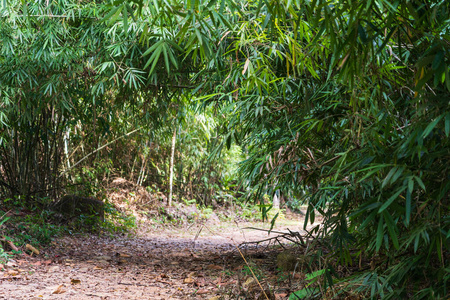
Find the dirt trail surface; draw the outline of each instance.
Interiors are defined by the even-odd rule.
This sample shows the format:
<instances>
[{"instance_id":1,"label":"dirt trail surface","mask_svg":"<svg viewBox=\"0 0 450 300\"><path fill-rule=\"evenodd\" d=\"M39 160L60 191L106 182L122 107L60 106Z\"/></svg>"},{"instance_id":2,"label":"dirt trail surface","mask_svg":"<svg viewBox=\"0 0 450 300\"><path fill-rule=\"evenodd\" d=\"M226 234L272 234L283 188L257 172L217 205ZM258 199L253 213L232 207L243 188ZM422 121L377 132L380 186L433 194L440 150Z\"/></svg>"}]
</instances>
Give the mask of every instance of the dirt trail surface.
<instances>
[{"instance_id":1,"label":"dirt trail surface","mask_svg":"<svg viewBox=\"0 0 450 300\"><path fill-rule=\"evenodd\" d=\"M268 223L221 223L211 225L197 224L185 229L166 229L139 233L132 237L102 237L91 235L64 237L53 242L52 247L41 251L40 255L33 257L17 257L10 261L0 273L0 299L239 299L249 299L261 296L266 299L250 272L249 265L257 273L264 267L263 286L267 287L267 294L270 299L287 299L289 291L283 288L276 270L275 259L267 256L278 254L277 250L253 244L241 247L241 251L248 260L249 266L244 262L236 246L243 242L259 241L277 235L255 230L242 229L246 227L270 228ZM297 220L285 220L278 223L273 230L285 232L287 228L300 232L302 221L298 215ZM278 288L272 284L278 280Z\"/></svg>"}]
</instances>

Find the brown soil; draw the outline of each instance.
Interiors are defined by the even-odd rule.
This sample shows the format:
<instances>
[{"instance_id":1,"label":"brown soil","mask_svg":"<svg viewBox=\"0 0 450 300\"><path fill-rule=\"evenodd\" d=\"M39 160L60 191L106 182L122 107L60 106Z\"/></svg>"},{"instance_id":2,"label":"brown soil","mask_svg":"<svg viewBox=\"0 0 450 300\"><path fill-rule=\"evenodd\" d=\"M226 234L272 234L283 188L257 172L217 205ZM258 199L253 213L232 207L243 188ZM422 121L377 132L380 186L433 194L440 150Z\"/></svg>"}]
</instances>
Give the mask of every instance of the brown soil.
<instances>
[{"instance_id":1,"label":"brown soil","mask_svg":"<svg viewBox=\"0 0 450 300\"><path fill-rule=\"evenodd\" d=\"M162 193L150 193L145 189L121 178L116 178L107 186L107 199L120 210L133 212L140 224L136 234L132 236L82 235L67 236L53 241L51 246L34 256L16 256L4 266L0 265L0 299L211 299L287 299L291 292L302 288L305 270L286 273L277 270L276 257L283 249L280 244L287 245L287 239L271 240L260 243L252 243L280 235L288 229L302 233L303 219L302 215L290 214L277 222L273 232L269 236L270 223L257 223L241 222L238 214L229 215L235 209L226 209L221 212L212 213L207 217L201 214L194 205L188 206L177 203L176 208L164 209L162 213L160 208L167 200ZM159 222L158 217L179 224L175 227ZM221 222L218 215L234 221ZM267 231L251 229L246 227L259 228Z\"/></svg>"},{"instance_id":2,"label":"brown soil","mask_svg":"<svg viewBox=\"0 0 450 300\"><path fill-rule=\"evenodd\" d=\"M139 232L133 237L109 237L89 235L64 237L53 242L51 247L42 251L38 256L17 258L10 260L0 273L0 299L266 299L261 288L250 272L251 267L269 299L287 299L289 292L299 287L292 284L287 275L276 270L276 255L282 250L271 247L267 247L268 243L242 245L239 251L238 246L243 242L259 241L279 234L243 228L252 227L267 229L271 226L266 223L226 223L210 224L198 222L185 229L170 228L153 230L147 226L141 226ZM298 231L303 224L299 214L292 219L279 221L274 230L285 232L287 228ZM241 253L246 258L247 263L243 260Z\"/></svg>"}]
</instances>

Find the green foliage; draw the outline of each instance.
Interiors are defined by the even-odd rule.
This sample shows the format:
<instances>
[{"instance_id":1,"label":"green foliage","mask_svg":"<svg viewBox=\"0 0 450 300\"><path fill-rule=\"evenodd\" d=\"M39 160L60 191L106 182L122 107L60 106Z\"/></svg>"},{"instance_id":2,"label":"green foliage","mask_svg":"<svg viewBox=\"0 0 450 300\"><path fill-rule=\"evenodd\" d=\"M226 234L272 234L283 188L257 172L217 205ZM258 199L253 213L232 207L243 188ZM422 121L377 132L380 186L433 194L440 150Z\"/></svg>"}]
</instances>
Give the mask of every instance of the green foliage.
<instances>
[{"instance_id":1,"label":"green foliage","mask_svg":"<svg viewBox=\"0 0 450 300\"><path fill-rule=\"evenodd\" d=\"M449 190L450 80L449 72L450 12L448 1L340 1L328 0L302 1L237 1L225 0L201 1L135 1L120 0L112 2L54 1L50 3L11 1L1 9L0 28L0 108L0 177L1 194L13 195L50 194L41 191L58 189L61 185L59 171L64 168L67 182L72 178L67 173L82 161L88 165L101 153L114 161L114 169L125 165L132 170L135 163L121 158L135 157L145 148L159 151L160 161L151 161L157 177L166 177L167 139L178 125L183 148L178 168L178 188L183 196L200 192L204 206L229 193L215 194L214 190L236 184L231 176L218 176L228 169L212 163L224 149L230 149L234 143L241 145L245 157L240 166L241 183L250 197L258 201L278 190L308 204L306 219L313 222L318 212L323 216L323 226L315 232L330 248L330 257L345 265L354 263L355 253L380 259L369 274L370 297L395 298L446 297L449 288L439 280L449 278L446 263L450 246ZM218 122L209 129L201 130L209 122L195 121L186 108L194 95ZM98 148L110 138L115 141L110 152ZM190 175L199 190L189 190ZM195 140L212 143L202 149ZM122 138L140 132L131 142ZM196 124L191 132L183 124ZM64 135L69 137L70 148L64 142ZM163 146L150 147L149 140ZM148 157L141 160L144 171ZM414 266L404 265L404 261L414 262ZM205 154L214 160L204 160Z\"/></svg>"},{"instance_id":2,"label":"green foliage","mask_svg":"<svg viewBox=\"0 0 450 300\"><path fill-rule=\"evenodd\" d=\"M30 244L37 247L42 246L49 245L52 240L66 232L66 227L57 225L51 223L50 212L44 211L40 214L36 214L30 213L23 216L19 215L10 218L9 224L0 230L4 236L9 237L14 244L20 247L26 244Z\"/></svg>"},{"instance_id":3,"label":"green foliage","mask_svg":"<svg viewBox=\"0 0 450 300\"><path fill-rule=\"evenodd\" d=\"M3 247L0 246L0 264L6 264L11 256L11 255L4 250ZM7 222L9 219L9 217L6 217L6 213L0 217L0 231L6 240L8 237L3 235L3 224Z\"/></svg>"},{"instance_id":4,"label":"green foliage","mask_svg":"<svg viewBox=\"0 0 450 300\"><path fill-rule=\"evenodd\" d=\"M134 231L137 228L136 219L131 213L124 213L119 211L112 205L108 201L105 204L105 214L107 217L105 221L102 225L101 229L113 234L118 233L129 233Z\"/></svg>"},{"instance_id":5,"label":"green foliage","mask_svg":"<svg viewBox=\"0 0 450 300\"><path fill-rule=\"evenodd\" d=\"M6 264L9 260L12 255L11 255L5 251L1 246L0 248L0 264Z\"/></svg>"},{"instance_id":6,"label":"green foliage","mask_svg":"<svg viewBox=\"0 0 450 300\"><path fill-rule=\"evenodd\" d=\"M251 262L250 261L248 265L244 265L241 271L241 273L245 275L246 276L251 276L251 277L255 276L258 281L262 281L266 277L262 269L258 267L255 263Z\"/></svg>"},{"instance_id":7,"label":"green foliage","mask_svg":"<svg viewBox=\"0 0 450 300\"><path fill-rule=\"evenodd\" d=\"M251 221L260 220L260 216L261 216L259 208L259 206L251 203L244 203L238 202L236 206L236 214L237 214L245 220Z\"/></svg>"},{"instance_id":8,"label":"green foliage","mask_svg":"<svg viewBox=\"0 0 450 300\"><path fill-rule=\"evenodd\" d=\"M445 259L449 250L448 192L449 188L448 174L450 119L449 114L449 6L445 1L424 3L399 1L392 5L385 1L323 1L259 1L249 2L213 1L208 5L199 2L192 11L187 2L177 3L176 13L170 14L171 5L161 3L161 13L178 20L181 28L172 38L186 51L186 57L197 58L205 63L204 71L199 73L205 80L196 90L201 92L200 99L217 107L227 116L222 129L223 139L218 149L229 147L233 140L244 147L246 158L240 166L241 178L250 195L258 199L277 190L308 202L307 219L313 223L317 211L324 217L323 226L318 232L319 236L329 241L335 257L343 264L353 263L352 249L369 256L380 255L382 263L377 266L377 270L385 263L391 266L388 272L393 273L403 255L416 258L419 268L404 276L389 276L383 286L386 290L382 297L393 297L393 289L387 289L387 283L397 287L417 286L408 292L419 297L422 288L414 284L423 274L418 269L434 274L445 273ZM428 285L438 295L445 295L447 290ZM150 63L160 56L156 54L150 57ZM214 71L215 75L208 75L207 71Z\"/></svg>"}]
</instances>

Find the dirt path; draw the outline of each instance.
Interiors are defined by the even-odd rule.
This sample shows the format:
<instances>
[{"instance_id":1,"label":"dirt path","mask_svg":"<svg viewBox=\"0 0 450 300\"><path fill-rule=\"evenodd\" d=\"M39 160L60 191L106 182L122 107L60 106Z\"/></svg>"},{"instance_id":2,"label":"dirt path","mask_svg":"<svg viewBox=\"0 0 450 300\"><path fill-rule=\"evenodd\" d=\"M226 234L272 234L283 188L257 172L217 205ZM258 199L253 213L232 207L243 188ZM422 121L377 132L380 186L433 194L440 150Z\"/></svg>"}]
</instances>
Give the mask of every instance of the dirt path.
<instances>
[{"instance_id":1,"label":"dirt path","mask_svg":"<svg viewBox=\"0 0 450 300\"><path fill-rule=\"evenodd\" d=\"M245 227L255 227L268 229L269 225L261 223L246 223L240 224L223 223L214 225L196 224L185 230L167 229L155 232L150 229L133 237L116 237L112 238L93 236L66 237L53 243L52 247L44 251L38 257L10 260L5 271L0 273L0 299L236 299L239 294L245 292L251 294L252 278L248 267L243 261L236 247L240 242L261 240L268 237L268 232L243 229ZM258 269L257 263L264 265L267 283L277 274L273 259L264 259L264 254L262 259L250 260L253 269ZM287 228L299 231L302 222L285 220L278 223L274 230L281 231ZM285 299L288 294L285 288L271 288L277 299ZM254 253L262 247L255 250L241 250L250 259L249 251ZM257 296L256 290L253 294Z\"/></svg>"}]
</instances>

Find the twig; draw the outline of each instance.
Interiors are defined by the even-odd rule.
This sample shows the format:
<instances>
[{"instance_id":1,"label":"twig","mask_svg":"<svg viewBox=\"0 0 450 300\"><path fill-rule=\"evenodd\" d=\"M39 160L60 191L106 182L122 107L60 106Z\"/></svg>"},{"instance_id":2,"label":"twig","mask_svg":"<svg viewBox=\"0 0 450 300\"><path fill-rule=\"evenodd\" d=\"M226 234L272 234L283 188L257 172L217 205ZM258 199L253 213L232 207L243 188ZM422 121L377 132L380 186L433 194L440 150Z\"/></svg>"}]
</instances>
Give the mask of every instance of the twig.
<instances>
[{"instance_id":1,"label":"twig","mask_svg":"<svg viewBox=\"0 0 450 300\"><path fill-rule=\"evenodd\" d=\"M241 251L240 251L239 247L235 244L235 246L243 259L247 266L251 272L253 277L256 281L258 284L260 288L267 300L270 300L268 296L264 290L260 282L257 278L252 269L245 258L245 257Z\"/></svg>"},{"instance_id":2,"label":"twig","mask_svg":"<svg viewBox=\"0 0 450 300\"><path fill-rule=\"evenodd\" d=\"M275 231L271 230L273 231L271 231L264 229L253 227L246 227L241 229L249 229L263 231L267 232L271 232L281 234L286 234L285 232Z\"/></svg>"},{"instance_id":3,"label":"twig","mask_svg":"<svg viewBox=\"0 0 450 300\"><path fill-rule=\"evenodd\" d=\"M142 286L147 287L148 285L137 283L130 283L120 282L117 284L125 285Z\"/></svg>"}]
</instances>

